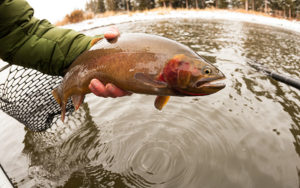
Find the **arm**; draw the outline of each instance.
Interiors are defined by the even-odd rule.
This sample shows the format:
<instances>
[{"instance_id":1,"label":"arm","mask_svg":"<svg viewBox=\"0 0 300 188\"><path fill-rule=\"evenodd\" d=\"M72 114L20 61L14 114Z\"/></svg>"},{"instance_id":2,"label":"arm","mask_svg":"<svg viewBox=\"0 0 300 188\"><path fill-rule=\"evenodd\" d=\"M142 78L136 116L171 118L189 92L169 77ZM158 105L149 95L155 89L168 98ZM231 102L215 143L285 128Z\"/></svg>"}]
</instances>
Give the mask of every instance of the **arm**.
<instances>
[{"instance_id":1,"label":"arm","mask_svg":"<svg viewBox=\"0 0 300 188\"><path fill-rule=\"evenodd\" d=\"M75 31L68 29L57 28L51 24L46 20L40 20L34 17L33 18L34 11L25 0L0 0L0 58L1 58L11 64L14 64L38 70L43 73L51 75L58 75L63 76L64 72L73 61L78 56L83 52L91 47L91 41L98 37L90 37ZM92 80L90 90L98 96L110 97L123 96L127 93L109 84L103 89L101 86L102 83L97 80ZM119 34L118 31L115 29L103 35L108 39L116 38Z\"/></svg>"},{"instance_id":2,"label":"arm","mask_svg":"<svg viewBox=\"0 0 300 188\"><path fill-rule=\"evenodd\" d=\"M11 64L21 65L21 66L35 69L47 74L54 75L58 75L62 76L67 68L77 56L90 47L90 43L93 37L89 37L75 31L67 29L58 28L49 23L47 20L40 20L34 17L33 16L34 11L26 1L22 0L2 0L0 7L0 57L4 60Z\"/></svg>"}]
</instances>

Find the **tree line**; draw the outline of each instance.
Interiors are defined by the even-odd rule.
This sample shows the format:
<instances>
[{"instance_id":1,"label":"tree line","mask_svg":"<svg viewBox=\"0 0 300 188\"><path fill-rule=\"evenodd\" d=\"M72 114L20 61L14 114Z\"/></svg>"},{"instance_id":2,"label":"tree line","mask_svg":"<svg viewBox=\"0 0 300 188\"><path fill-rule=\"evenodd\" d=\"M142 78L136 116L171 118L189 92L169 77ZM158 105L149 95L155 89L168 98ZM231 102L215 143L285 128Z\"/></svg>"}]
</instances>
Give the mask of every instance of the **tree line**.
<instances>
[{"instance_id":1,"label":"tree line","mask_svg":"<svg viewBox=\"0 0 300 188\"><path fill-rule=\"evenodd\" d=\"M86 10L91 11L95 13L103 13L107 11L127 11L148 10L160 7L181 8L192 9L190 8L198 9L202 9L212 7L224 9L245 9L246 11L250 10L262 12L272 15L284 17L289 18L300 18L300 0L89 0L86 4Z\"/></svg>"}]
</instances>

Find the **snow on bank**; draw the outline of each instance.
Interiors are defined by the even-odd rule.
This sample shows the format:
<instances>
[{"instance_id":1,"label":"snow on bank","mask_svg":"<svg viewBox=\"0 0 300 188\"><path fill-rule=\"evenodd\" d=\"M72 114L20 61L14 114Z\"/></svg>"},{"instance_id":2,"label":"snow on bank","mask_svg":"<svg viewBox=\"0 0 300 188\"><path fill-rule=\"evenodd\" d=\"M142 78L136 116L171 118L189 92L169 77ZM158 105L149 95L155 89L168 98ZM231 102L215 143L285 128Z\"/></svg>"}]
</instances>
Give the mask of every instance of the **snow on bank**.
<instances>
[{"instance_id":1,"label":"snow on bank","mask_svg":"<svg viewBox=\"0 0 300 188\"><path fill-rule=\"evenodd\" d=\"M120 15L102 18L98 18L91 20L87 20L80 23L63 26L64 28L68 28L73 29L79 31L87 30L92 28L122 23L129 22L144 21L149 20L160 19L181 18L192 19L196 18L203 19L214 19L225 20L240 21L260 24L272 26L281 28L297 32L300 32L300 22L296 21L291 21L283 19L276 18L244 13L234 12L224 10L198 11L188 10L190 11L177 11L173 10L171 11L158 11L154 12L138 13L130 15Z\"/></svg>"}]
</instances>

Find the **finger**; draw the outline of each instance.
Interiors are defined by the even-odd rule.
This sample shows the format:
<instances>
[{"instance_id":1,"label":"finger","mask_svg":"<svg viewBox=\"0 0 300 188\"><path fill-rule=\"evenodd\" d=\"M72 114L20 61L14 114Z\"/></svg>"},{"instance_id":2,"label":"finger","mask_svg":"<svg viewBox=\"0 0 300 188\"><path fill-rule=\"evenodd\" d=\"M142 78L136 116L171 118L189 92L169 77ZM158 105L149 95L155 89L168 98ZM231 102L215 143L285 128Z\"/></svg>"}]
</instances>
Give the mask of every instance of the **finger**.
<instances>
[{"instance_id":1,"label":"finger","mask_svg":"<svg viewBox=\"0 0 300 188\"><path fill-rule=\"evenodd\" d=\"M109 84L106 85L107 90L108 90L111 95L112 96L116 97L120 97L124 96L129 95L129 93L120 89L114 85L109 83Z\"/></svg>"},{"instance_id":2,"label":"finger","mask_svg":"<svg viewBox=\"0 0 300 188\"><path fill-rule=\"evenodd\" d=\"M92 92L96 95L98 96L107 97L109 96L109 92L108 91L105 87L100 81L96 79L92 79L90 83L89 88L91 91Z\"/></svg>"},{"instance_id":3,"label":"finger","mask_svg":"<svg viewBox=\"0 0 300 188\"><path fill-rule=\"evenodd\" d=\"M115 88L112 88L114 87L110 84L107 84L105 87L108 92L110 97L115 98L117 97L117 94L115 92Z\"/></svg>"},{"instance_id":4,"label":"finger","mask_svg":"<svg viewBox=\"0 0 300 188\"><path fill-rule=\"evenodd\" d=\"M112 39L117 38L120 34L117 28L115 27L111 27L104 35L105 38L109 40Z\"/></svg>"}]
</instances>

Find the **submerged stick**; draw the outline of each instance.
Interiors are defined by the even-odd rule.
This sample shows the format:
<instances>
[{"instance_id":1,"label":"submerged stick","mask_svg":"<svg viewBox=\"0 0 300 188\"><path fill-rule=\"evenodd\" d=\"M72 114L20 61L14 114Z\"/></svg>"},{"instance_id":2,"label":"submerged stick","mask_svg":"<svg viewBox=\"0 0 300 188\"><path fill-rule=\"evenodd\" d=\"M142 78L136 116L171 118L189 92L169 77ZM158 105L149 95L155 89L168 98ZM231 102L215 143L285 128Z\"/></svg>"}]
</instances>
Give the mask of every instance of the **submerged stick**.
<instances>
[{"instance_id":1,"label":"submerged stick","mask_svg":"<svg viewBox=\"0 0 300 188\"><path fill-rule=\"evenodd\" d=\"M252 67L259 71L261 71L275 80L276 80L280 82L284 83L300 90L300 79L297 79L290 77L289 76L277 73L268 69L267 69L260 64L254 61L248 61L247 63Z\"/></svg>"},{"instance_id":2,"label":"submerged stick","mask_svg":"<svg viewBox=\"0 0 300 188\"><path fill-rule=\"evenodd\" d=\"M14 187L12 182L8 176L6 172L0 163L0 187L12 188Z\"/></svg>"}]
</instances>

